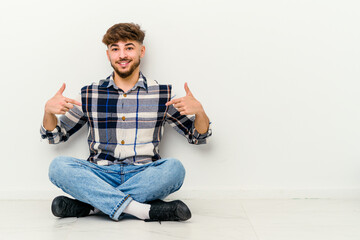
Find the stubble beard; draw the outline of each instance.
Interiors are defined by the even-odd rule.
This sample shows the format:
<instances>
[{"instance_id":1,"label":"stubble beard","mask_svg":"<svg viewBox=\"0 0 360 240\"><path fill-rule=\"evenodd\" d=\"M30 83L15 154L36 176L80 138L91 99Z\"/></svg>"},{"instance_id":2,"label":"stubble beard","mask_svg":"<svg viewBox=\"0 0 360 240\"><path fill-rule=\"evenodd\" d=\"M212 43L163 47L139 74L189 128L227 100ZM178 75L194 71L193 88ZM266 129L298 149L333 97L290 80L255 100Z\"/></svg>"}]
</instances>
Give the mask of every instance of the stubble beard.
<instances>
[{"instance_id":1,"label":"stubble beard","mask_svg":"<svg viewBox=\"0 0 360 240\"><path fill-rule=\"evenodd\" d=\"M138 61L135 62L130 69L126 72L120 72L111 62L111 65L114 70L117 74L119 76L122 78L126 78L133 74L133 73L140 64L141 61L139 57Z\"/></svg>"}]
</instances>

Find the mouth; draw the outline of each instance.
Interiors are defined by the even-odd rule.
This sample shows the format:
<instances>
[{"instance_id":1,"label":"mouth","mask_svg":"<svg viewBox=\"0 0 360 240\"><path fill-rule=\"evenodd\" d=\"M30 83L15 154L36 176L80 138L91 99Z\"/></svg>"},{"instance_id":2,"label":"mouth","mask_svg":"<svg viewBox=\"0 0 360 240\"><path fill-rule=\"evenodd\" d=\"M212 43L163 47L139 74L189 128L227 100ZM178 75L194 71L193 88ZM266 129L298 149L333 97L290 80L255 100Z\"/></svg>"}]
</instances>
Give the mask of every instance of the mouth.
<instances>
[{"instance_id":1,"label":"mouth","mask_svg":"<svg viewBox=\"0 0 360 240\"><path fill-rule=\"evenodd\" d=\"M126 68L128 66L131 61L132 60L121 60L123 61L119 61L115 62L119 65L121 66L119 67Z\"/></svg>"}]
</instances>

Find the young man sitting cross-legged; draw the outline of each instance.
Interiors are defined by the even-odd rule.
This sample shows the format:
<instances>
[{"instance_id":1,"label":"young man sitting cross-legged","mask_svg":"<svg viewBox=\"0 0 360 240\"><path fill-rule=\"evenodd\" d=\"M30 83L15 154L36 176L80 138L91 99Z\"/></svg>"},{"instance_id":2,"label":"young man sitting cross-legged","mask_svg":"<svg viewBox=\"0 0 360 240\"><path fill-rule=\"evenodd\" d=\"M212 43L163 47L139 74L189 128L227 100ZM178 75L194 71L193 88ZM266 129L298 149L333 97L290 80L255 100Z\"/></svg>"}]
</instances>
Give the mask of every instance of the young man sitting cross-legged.
<instances>
[{"instance_id":1,"label":"young man sitting cross-legged","mask_svg":"<svg viewBox=\"0 0 360 240\"><path fill-rule=\"evenodd\" d=\"M114 71L110 76L99 82L81 88L81 101L64 97L65 83L53 97L46 102L43 123L41 130L42 138L48 139L49 143L54 144L65 141L82 127L88 125L88 143L91 156L86 160L63 156L53 159L49 169L49 177L52 183L76 199L63 196L56 197L52 204L52 213L58 217L82 217L100 211L110 216L111 219L118 220L125 212L145 221L186 221L192 216L186 204L179 200L168 202L160 200L181 188L186 171L180 161L170 158L164 159L160 157L158 147L162 136L164 124L168 123L192 144L203 144L210 135L209 120L200 102L195 99L186 83L185 88L186 96L171 100L171 85L162 85L153 80L147 78L140 72L140 60L145 56L144 33L137 24L120 23L110 27L102 39L107 48L107 56Z\"/></svg>"}]
</instances>

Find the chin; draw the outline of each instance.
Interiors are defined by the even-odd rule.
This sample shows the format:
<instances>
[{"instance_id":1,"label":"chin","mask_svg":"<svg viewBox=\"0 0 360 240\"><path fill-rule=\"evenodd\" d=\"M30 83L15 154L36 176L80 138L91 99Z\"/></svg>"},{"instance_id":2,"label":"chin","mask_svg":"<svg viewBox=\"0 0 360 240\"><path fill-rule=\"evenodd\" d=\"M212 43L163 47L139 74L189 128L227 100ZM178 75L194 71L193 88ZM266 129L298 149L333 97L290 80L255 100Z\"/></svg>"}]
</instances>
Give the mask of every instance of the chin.
<instances>
[{"instance_id":1,"label":"chin","mask_svg":"<svg viewBox=\"0 0 360 240\"><path fill-rule=\"evenodd\" d=\"M140 64L140 58L139 61L131 64L132 65L127 66L126 70L124 69L119 69L116 65L111 63L112 66L114 70L117 74L119 76L122 78L126 78L132 75L136 69L137 69Z\"/></svg>"},{"instance_id":2,"label":"chin","mask_svg":"<svg viewBox=\"0 0 360 240\"><path fill-rule=\"evenodd\" d=\"M129 70L124 72L118 71L117 70L117 74L122 78L126 78L130 76L131 76L134 71L131 71Z\"/></svg>"}]
</instances>

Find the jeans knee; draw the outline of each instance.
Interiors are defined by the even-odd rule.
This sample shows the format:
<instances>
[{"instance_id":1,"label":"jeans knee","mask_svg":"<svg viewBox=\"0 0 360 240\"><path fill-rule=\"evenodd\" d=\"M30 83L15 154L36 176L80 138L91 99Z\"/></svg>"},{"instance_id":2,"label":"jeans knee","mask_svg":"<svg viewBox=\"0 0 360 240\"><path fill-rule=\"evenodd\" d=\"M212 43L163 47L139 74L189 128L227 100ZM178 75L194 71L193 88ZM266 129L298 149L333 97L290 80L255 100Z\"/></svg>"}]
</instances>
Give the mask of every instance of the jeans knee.
<instances>
[{"instance_id":1,"label":"jeans knee","mask_svg":"<svg viewBox=\"0 0 360 240\"><path fill-rule=\"evenodd\" d=\"M55 158L54 158L49 167L49 173L48 173L50 181L54 183L62 178L66 177L65 174L67 171L65 170L68 165L70 159L67 157L59 156Z\"/></svg>"},{"instance_id":2,"label":"jeans knee","mask_svg":"<svg viewBox=\"0 0 360 240\"><path fill-rule=\"evenodd\" d=\"M182 184L184 180L185 176L185 169L183 165L179 160L175 159L167 159L168 169L169 176L170 176L175 180L173 181L179 182Z\"/></svg>"}]
</instances>

